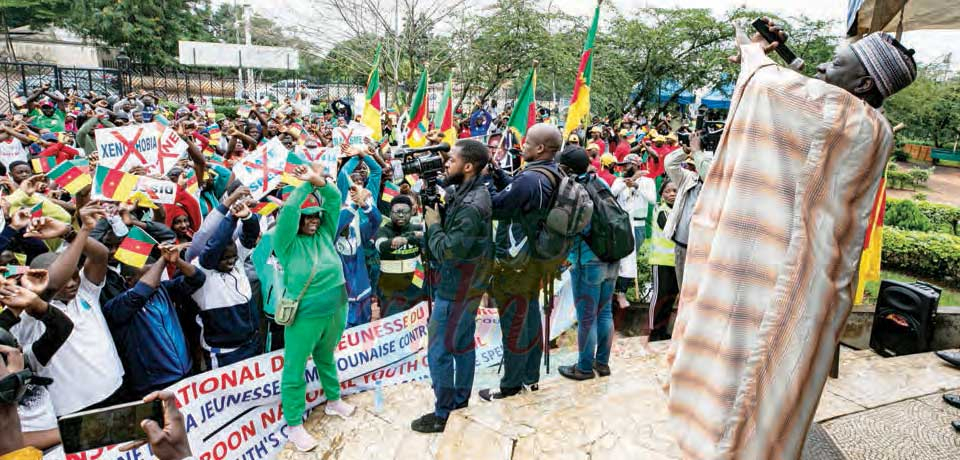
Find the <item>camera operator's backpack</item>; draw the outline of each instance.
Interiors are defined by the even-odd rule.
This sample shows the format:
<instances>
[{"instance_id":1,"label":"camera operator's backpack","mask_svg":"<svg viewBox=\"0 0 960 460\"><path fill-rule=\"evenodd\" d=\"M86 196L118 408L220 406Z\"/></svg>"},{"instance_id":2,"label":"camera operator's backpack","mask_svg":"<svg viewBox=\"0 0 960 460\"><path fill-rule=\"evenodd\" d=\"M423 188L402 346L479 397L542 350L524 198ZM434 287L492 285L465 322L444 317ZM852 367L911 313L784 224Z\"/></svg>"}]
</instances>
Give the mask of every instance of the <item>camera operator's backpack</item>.
<instances>
[{"instance_id":1,"label":"camera operator's backpack","mask_svg":"<svg viewBox=\"0 0 960 460\"><path fill-rule=\"evenodd\" d=\"M559 174L548 168L541 166L534 166L529 169L535 171L547 177L553 187L553 191L547 211L543 219L534 230L532 239L534 257L541 260L553 260L566 258L572 246L573 241L576 235L583 231L590 222L593 214L594 205L586 189L572 177L565 174Z\"/></svg>"},{"instance_id":2,"label":"camera operator's backpack","mask_svg":"<svg viewBox=\"0 0 960 460\"><path fill-rule=\"evenodd\" d=\"M536 215L526 216L507 225L498 225L496 233L497 249L497 259L500 264L511 268L520 269L526 267L531 259L542 261L558 261L566 258L571 248L575 236L582 231L590 221L593 210L593 205L585 188L572 178L542 166L531 166L528 170L535 171L548 179L553 187L553 192L548 206Z\"/></svg>"},{"instance_id":3,"label":"camera operator's backpack","mask_svg":"<svg viewBox=\"0 0 960 460\"><path fill-rule=\"evenodd\" d=\"M629 255L635 248L635 238L632 227L631 217L619 204L609 188L602 184L598 178L592 177L584 186L593 204L593 212L589 234L585 240L590 248L600 260L610 263L616 262Z\"/></svg>"}]
</instances>

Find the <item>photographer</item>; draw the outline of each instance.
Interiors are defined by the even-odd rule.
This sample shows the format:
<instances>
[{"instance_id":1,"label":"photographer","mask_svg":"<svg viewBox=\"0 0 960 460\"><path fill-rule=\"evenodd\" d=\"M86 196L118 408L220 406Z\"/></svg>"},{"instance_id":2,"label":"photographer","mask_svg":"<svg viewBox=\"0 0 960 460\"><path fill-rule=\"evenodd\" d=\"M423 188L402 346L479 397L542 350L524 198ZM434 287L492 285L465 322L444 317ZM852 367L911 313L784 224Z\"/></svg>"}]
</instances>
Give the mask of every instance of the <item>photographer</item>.
<instances>
[{"instance_id":1,"label":"photographer","mask_svg":"<svg viewBox=\"0 0 960 460\"><path fill-rule=\"evenodd\" d=\"M478 308L487 283L492 256L492 211L491 196L478 177L490 160L488 148L482 143L474 140L461 140L455 144L446 163L446 183L452 186L447 193L445 215L442 222L437 208L427 208L425 212L426 240L432 257L438 262L440 275L429 326L428 362L436 400L435 410L412 422L411 426L414 431L425 433L443 432L450 411L467 407L472 388L475 368L475 348L474 335Z\"/></svg>"},{"instance_id":2,"label":"photographer","mask_svg":"<svg viewBox=\"0 0 960 460\"><path fill-rule=\"evenodd\" d=\"M0 400L0 459L9 460L38 460L42 458L42 452L33 447L26 446L21 431L21 426L17 411L17 401ZM3 365L0 365L0 380L8 378L24 369L24 356L18 349L7 346L0 346L0 353Z\"/></svg>"},{"instance_id":3,"label":"photographer","mask_svg":"<svg viewBox=\"0 0 960 460\"><path fill-rule=\"evenodd\" d=\"M694 132L690 137L689 155L686 149L679 148L666 156L665 167L667 175L672 182L676 184L677 191L675 203L663 228L664 237L671 240L675 243L675 267L678 286L682 286L685 261L689 236L690 221L705 178L713 161L712 155L702 151L700 135ZM688 160L692 160L695 172L681 167Z\"/></svg>"},{"instance_id":4,"label":"photographer","mask_svg":"<svg viewBox=\"0 0 960 460\"><path fill-rule=\"evenodd\" d=\"M494 272L490 295L496 302L500 319L504 352L503 365L504 374L501 380L499 392L483 389L478 394L483 400L500 399L518 394L526 386L532 390L538 389L541 360L543 353L543 331L539 295L542 279L553 275L567 254L537 254L532 247L538 232L542 231L546 215L550 209L555 188L560 182L560 173L554 158L562 143L562 133L554 126L540 123L533 126L528 130L522 154L527 166L511 179L498 169L493 170L494 183L499 191L492 196L494 218L499 221L496 240L498 264Z\"/></svg>"}]
</instances>

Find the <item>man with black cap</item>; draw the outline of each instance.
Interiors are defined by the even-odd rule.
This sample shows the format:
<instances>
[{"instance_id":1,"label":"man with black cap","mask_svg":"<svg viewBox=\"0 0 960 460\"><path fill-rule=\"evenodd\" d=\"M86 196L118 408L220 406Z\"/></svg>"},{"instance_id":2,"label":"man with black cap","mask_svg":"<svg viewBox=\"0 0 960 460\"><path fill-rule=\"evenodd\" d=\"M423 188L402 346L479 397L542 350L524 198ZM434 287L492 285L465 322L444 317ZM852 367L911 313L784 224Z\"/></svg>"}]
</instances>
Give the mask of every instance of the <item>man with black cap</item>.
<instances>
[{"instance_id":1,"label":"man with black cap","mask_svg":"<svg viewBox=\"0 0 960 460\"><path fill-rule=\"evenodd\" d=\"M570 275L577 318L577 339L579 355L577 363L572 365L559 367L558 371L562 376L574 380L585 380L594 378L594 371L601 377L610 376L609 357L613 339L612 299L619 268L619 262L611 263L600 260L587 243L586 237L590 231L589 225L582 233L577 235L567 260L571 265ZM578 146L570 146L557 157L562 171L576 177L577 182L586 184L592 181L598 181L596 187L607 187L606 183L593 172L588 172L590 161L585 150Z\"/></svg>"},{"instance_id":2,"label":"man with black cap","mask_svg":"<svg viewBox=\"0 0 960 460\"><path fill-rule=\"evenodd\" d=\"M917 75L912 53L887 34L875 34L838 49L832 61L818 67L818 80L778 65L765 55L787 38L769 21L768 30L780 40L769 44L757 33L752 40L738 29L737 39L741 69L726 126L690 220L686 263L673 339L666 361L671 364L668 407L679 446L687 458L798 458L816 409L846 319L850 311L857 270L871 212L888 158L894 146L892 128L879 109L883 100L909 85Z\"/></svg>"}]
</instances>

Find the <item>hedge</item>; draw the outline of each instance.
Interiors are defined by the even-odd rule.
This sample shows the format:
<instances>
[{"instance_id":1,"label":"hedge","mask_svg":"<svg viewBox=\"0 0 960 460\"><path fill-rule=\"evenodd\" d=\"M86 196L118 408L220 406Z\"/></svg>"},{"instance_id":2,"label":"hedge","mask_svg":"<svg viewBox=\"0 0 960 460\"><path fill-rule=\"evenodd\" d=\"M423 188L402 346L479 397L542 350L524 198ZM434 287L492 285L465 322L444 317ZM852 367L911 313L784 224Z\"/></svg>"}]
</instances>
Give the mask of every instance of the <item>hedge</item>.
<instances>
[{"instance_id":1,"label":"hedge","mask_svg":"<svg viewBox=\"0 0 960 460\"><path fill-rule=\"evenodd\" d=\"M958 235L958 222L960 222L960 207L924 201L914 201L919 208L921 213L929 220L935 230ZM905 200L901 199L888 198L886 204L888 212L891 206L894 206ZM885 217L884 224L890 226L897 226L897 222L891 221Z\"/></svg>"},{"instance_id":2,"label":"hedge","mask_svg":"<svg viewBox=\"0 0 960 460\"><path fill-rule=\"evenodd\" d=\"M938 280L943 280L943 284L955 287L960 287L960 237L944 233L934 233L902 230L894 227L883 227L882 259L882 266L886 269L893 269L914 276Z\"/></svg>"}]
</instances>

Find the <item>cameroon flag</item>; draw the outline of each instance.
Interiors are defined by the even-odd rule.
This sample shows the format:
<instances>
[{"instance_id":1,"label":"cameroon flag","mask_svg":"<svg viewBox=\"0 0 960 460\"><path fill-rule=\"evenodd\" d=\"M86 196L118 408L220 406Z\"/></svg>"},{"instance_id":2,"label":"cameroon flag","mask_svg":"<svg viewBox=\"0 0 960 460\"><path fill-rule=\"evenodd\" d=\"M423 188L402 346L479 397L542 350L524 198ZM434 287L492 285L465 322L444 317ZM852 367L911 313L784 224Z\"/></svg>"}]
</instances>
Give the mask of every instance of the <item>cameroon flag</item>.
<instances>
[{"instance_id":1,"label":"cameroon flag","mask_svg":"<svg viewBox=\"0 0 960 460\"><path fill-rule=\"evenodd\" d=\"M426 135L428 131L428 127L427 112L428 108L427 97L428 75L424 67L419 81L416 93L412 100L408 116L407 133L406 143L411 147L416 148L426 145Z\"/></svg>"},{"instance_id":2,"label":"cameroon flag","mask_svg":"<svg viewBox=\"0 0 960 460\"><path fill-rule=\"evenodd\" d=\"M32 207L30 213L31 215L31 219L34 219L39 218L43 216L43 202L41 201L42 202L38 203Z\"/></svg>"},{"instance_id":3,"label":"cameroon flag","mask_svg":"<svg viewBox=\"0 0 960 460\"><path fill-rule=\"evenodd\" d=\"M399 187L392 182L389 181L385 181L383 192L380 199L386 203L391 203L396 196L400 195L400 191Z\"/></svg>"},{"instance_id":4,"label":"cameroon flag","mask_svg":"<svg viewBox=\"0 0 960 460\"><path fill-rule=\"evenodd\" d=\"M101 196L109 200L124 202L130 197L136 186L139 179L136 175L113 169L98 164L96 170L93 185L93 196Z\"/></svg>"},{"instance_id":5,"label":"cameroon flag","mask_svg":"<svg viewBox=\"0 0 960 460\"><path fill-rule=\"evenodd\" d=\"M76 194L82 189L93 182L90 175L79 166L77 161L67 161L50 170L47 174L47 177L62 188L72 194ZM83 164L87 160L80 160Z\"/></svg>"},{"instance_id":6,"label":"cameroon flag","mask_svg":"<svg viewBox=\"0 0 960 460\"><path fill-rule=\"evenodd\" d=\"M40 174L46 173L50 171L56 167L56 163L57 161L56 156L45 156L31 159L32 167L35 173Z\"/></svg>"},{"instance_id":7,"label":"cameroon flag","mask_svg":"<svg viewBox=\"0 0 960 460\"><path fill-rule=\"evenodd\" d=\"M418 288L422 288L425 280L425 270L422 263L418 258L415 268L411 282L415 286Z\"/></svg>"},{"instance_id":8,"label":"cameroon flag","mask_svg":"<svg viewBox=\"0 0 960 460\"><path fill-rule=\"evenodd\" d=\"M364 107L360 123L373 130L371 136L373 140L378 141L382 138L381 115L382 111L381 104L379 66L379 62L381 50L381 45L378 45L376 52L372 70L369 75L368 80Z\"/></svg>"},{"instance_id":9,"label":"cameroon flag","mask_svg":"<svg viewBox=\"0 0 960 460\"><path fill-rule=\"evenodd\" d=\"M131 226L127 235L121 242L114 256L116 260L139 269L144 266L150 253L157 244L155 240L141 228L136 226Z\"/></svg>"},{"instance_id":10,"label":"cameroon flag","mask_svg":"<svg viewBox=\"0 0 960 460\"><path fill-rule=\"evenodd\" d=\"M508 127L522 143L525 138L528 129L536 123L537 110L535 97L537 76L536 73L536 66L534 66L527 78L519 94L508 122Z\"/></svg>"},{"instance_id":11,"label":"cameroon flag","mask_svg":"<svg viewBox=\"0 0 960 460\"><path fill-rule=\"evenodd\" d=\"M299 166L308 164L305 160L301 159L298 155L289 151L284 168L284 172L281 178L281 182L293 186L298 186L302 184L302 181L293 176L294 170Z\"/></svg>"},{"instance_id":12,"label":"cameroon flag","mask_svg":"<svg viewBox=\"0 0 960 460\"><path fill-rule=\"evenodd\" d=\"M4 277L10 278L16 276L26 274L29 270L29 266L19 265L7 265L4 269Z\"/></svg>"},{"instance_id":13,"label":"cameroon flag","mask_svg":"<svg viewBox=\"0 0 960 460\"><path fill-rule=\"evenodd\" d=\"M860 261L857 286L854 298L854 305L862 303L865 289L865 284L869 281L880 281L880 273L882 242L882 235L886 198L885 178L882 178L871 213Z\"/></svg>"},{"instance_id":14,"label":"cameroon flag","mask_svg":"<svg viewBox=\"0 0 960 460\"><path fill-rule=\"evenodd\" d=\"M587 117L590 111L590 87L592 79L593 61L592 51L597 30L600 7L598 2L591 27L588 32L577 73L573 93L571 99L564 131L564 138L568 137L570 133L580 126L581 122Z\"/></svg>"},{"instance_id":15,"label":"cameroon flag","mask_svg":"<svg viewBox=\"0 0 960 460\"><path fill-rule=\"evenodd\" d=\"M456 142L457 136L457 130L453 124L452 89L452 80L448 80L443 95L441 102L436 112L434 121L435 129L439 129L443 135L443 141L451 146Z\"/></svg>"}]
</instances>

